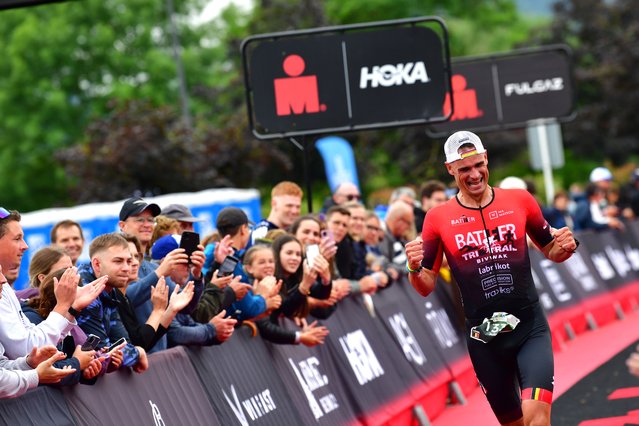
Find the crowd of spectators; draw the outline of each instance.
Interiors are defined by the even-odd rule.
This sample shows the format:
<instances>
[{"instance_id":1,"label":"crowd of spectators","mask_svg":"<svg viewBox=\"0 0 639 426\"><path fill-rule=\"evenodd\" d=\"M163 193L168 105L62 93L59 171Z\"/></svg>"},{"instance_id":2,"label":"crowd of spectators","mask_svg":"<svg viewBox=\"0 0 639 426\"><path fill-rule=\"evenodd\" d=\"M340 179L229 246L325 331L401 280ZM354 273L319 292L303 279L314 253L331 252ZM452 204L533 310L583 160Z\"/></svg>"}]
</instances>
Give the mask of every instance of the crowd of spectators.
<instances>
[{"instance_id":1,"label":"crowd of spectators","mask_svg":"<svg viewBox=\"0 0 639 426\"><path fill-rule=\"evenodd\" d=\"M308 346L323 344L330 330L322 324L347 297L367 297L392 285L405 285L406 261L404 245L418 234L427 211L447 201L451 195L445 184L436 180L424 183L417 193L412 187L398 187L392 194L383 217L365 207L358 185L347 181L338 186L319 214L300 215L304 191L296 184L285 180L272 188L270 213L255 225L239 207L226 207L217 214L214 234L201 236L201 242L189 250L183 242L194 233L194 224L200 221L185 205L171 204L163 207L140 198L128 198L120 208L119 231L97 236L89 243L89 263L79 262L86 243L81 225L69 219L59 222L51 229L51 244L31 255L28 289L13 290L27 248L18 212L0 208L0 318L0 398L15 397L40 384L64 386L95 383L102 375L128 367L141 374L149 368L147 354L178 345L220 345L232 338L237 327L249 326L255 335L276 344L300 344ZM629 182L615 191L611 172L603 167L594 170L582 194L558 191L552 205L543 207L544 216L556 229L566 225L576 230L623 229L625 220L639 215L639 169L633 173ZM444 264L442 271L444 281L449 281Z\"/></svg>"}]
</instances>

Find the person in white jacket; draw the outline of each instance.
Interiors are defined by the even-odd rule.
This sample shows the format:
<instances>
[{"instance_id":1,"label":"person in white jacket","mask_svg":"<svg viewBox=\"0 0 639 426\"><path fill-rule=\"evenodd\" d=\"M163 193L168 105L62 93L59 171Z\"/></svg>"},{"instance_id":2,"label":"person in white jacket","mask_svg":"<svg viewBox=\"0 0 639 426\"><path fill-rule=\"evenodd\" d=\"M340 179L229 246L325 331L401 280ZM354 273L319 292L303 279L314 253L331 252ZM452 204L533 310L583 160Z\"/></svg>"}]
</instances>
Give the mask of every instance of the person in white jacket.
<instances>
[{"instance_id":1,"label":"person in white jacket","mask_svg":"<svg viewBox=\"0 0 639 426\"><path fill-rule=\"evenodd\" d=\"M15 360L10 360L4 356L4 348L0 343L0 398L10 398L17 397L36 387L39 383L46 384L56 383L66 376L75 372L75 369L68 366L61 369L53 366L53 363L66 357L64 353L57 350L55 346L51 345L46 345L39 348L34 348L29 355L21 357Z\"/></svg>"},{"instance_id":2,"label":"person in white jacket","mask_svg":"<svg viewBox=\"0 0 639 426\"><path fill-rule=\"evenodd\" d=\"M33 347L28 355L20 357L14 360L8 359L4 354L5 350L0 341L0 398L10 398L19 396L31 389L36 387L40 383L56 383L66 376L75 372L75 369L68 366L62 369L53 367L53 363L66 357L64 353L57 350L55 346L51 345L46 345L39 348ZM0 266L0 284L4 286L7 281ZM4 318L0 316L0 324L4 324Z\"/></svg>"},{"instance_id":3,"label":"person in white jacket","mask_svg":"<svg viewBox=\"0 0 639 426\"><path fill-rule=\"evenodd\" d=\"M0 271L4 273L2 285L2 297L0 301L0 342L3 346L7 357L12 360L29 354L33 347L39 347L45 345L56 345L62 336L66 335L76 322L74 316L91 303L104 289L106 278L99 279L83 287L78 288L77 275L75 268L69 268L70 273L62 277L55 289L57 303L53 311L45 321L37 325L32 324L22 312L19 301L11 285L18 277L22 257L28 248L20 222L20 214L16 211L8 211L0 206Z\"/></svg>"}]
</instances>

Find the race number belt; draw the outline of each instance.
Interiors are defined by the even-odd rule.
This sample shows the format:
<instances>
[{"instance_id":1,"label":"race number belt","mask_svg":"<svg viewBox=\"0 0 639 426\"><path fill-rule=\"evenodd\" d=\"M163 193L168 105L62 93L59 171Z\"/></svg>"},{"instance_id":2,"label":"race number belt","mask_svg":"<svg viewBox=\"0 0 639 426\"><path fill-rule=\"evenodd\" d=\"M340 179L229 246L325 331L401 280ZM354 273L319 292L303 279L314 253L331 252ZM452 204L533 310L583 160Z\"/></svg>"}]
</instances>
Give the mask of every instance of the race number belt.
<instances>
[{"instance_id":1,"label":"race number belt","mask_svg":"<svg viewBox=\"0 0 639 426\"><path fill-rule=\"evenodd\" d=\"M518 318L511 314L504 312L495 312L490 319L484 318L482 324L471 328L470 333L470 337L481 342L486 343L490 342L495 336L500 333L513 331L520 321Z\"/></svg>"}]
</instances>

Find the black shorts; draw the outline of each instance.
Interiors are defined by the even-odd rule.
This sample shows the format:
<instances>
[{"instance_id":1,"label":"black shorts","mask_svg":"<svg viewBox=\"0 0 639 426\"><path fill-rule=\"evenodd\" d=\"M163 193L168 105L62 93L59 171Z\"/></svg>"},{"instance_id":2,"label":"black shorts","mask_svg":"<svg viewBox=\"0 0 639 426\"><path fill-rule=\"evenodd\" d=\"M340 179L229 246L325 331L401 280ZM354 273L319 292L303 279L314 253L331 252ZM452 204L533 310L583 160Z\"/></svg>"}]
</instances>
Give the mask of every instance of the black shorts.
<instances>
[{"instance_id":1,"label":"black shorts","mask_svg":"<svg viewBox=\"0 0 639 426\"><path fill-rule=\"evenodd\" d=\"M502 424L514 421L522 417L521 400L521 391L533 389L533 395L542 394L550 402L554 385L554 365L550 330L542 308L538 303L518 311L508 312L519 318L520 322L514 331L499 334L487 344L469 337L470 328L480 324L481 320L467 320L467 338L469 354L477 377L496 417Z\"/></svg>"}]
</instances>

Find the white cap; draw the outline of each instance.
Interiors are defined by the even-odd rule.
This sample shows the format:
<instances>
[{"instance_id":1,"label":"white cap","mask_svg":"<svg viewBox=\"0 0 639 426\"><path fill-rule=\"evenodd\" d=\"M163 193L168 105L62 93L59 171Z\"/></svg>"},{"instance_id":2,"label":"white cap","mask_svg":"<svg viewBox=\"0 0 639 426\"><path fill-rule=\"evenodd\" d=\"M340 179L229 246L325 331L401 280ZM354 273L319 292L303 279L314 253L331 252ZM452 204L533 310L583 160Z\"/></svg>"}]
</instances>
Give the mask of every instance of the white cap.
<instances>
[{"instance_id":1,"label":"white cap","mask_svg":"<svg viewBox=\"0 0 639 426\"><path fill-rule=\"evenodd\" d=\"M480 139L476 134L468 131L458 131L450 136L445 143L444 147L444 151L446 158L446 163L450 163L472 155L485 153L486 152ZM471 144L475 147L474 151L467 152L462 155L458 152L459 148L466 144Z\"/></svg>"},{"instance_id":2,"label":"white cap","mask_svg":"<svg viewBox=\"0 0 639 426\"><path fill-rule=\"evenodd\" d=\"M514 176L510 176L503 179L499 185L500 188L505 189L522 189L526 190L527 186L526 182L522 179Z\"/></svg>"},{"instance_id":3,"label":"white cap","mask_svg":"<svg viewBox=\"0 0 639 426\"><path fill-rule=\"evenodd\" d=\"M604 181L605 180L609 181L613 178L611 173L607 168L603 167L597 167L591 171L589 179L591 183L592 182Z\"/></svg>"}]
</instances>

